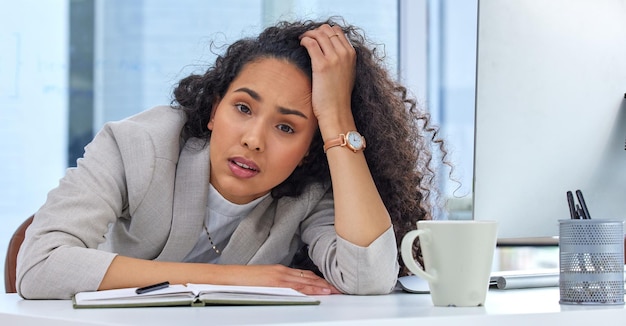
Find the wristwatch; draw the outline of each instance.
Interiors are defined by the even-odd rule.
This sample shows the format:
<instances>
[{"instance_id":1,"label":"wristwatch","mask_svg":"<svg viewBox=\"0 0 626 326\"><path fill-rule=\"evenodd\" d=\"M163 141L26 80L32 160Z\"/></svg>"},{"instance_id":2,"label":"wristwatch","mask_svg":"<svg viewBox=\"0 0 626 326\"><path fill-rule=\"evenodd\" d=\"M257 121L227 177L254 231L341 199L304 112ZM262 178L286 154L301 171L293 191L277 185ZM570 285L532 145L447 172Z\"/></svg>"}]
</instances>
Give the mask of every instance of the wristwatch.
<instances>
[{"instance_id":1,"label":"wristwatch","mask_svg":"<svg viewBox=\"0 0 626 326\"><path fill-rule=\"evenodd\" d=\"M350 131L345 134L340 134L339 137L329 140L324 144L324 152L326 153L328 149L337 146L346 147L356 153L357 152L366 148L366 142L364 137L356 131Z\"/></svg>"}]
</instances>

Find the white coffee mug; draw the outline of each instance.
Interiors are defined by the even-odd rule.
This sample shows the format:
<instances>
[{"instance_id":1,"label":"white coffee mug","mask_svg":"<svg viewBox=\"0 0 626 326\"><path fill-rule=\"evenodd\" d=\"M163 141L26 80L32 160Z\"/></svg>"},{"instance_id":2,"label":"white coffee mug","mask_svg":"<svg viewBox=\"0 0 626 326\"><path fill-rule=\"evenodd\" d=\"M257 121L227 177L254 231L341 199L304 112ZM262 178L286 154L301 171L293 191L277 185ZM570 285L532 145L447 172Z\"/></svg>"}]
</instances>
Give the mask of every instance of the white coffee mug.
<instances>
[{"instance_id":1,"label":"white coffee mug","mask_svg":"<svg viewBox=\"0 0 626 326\"><path fill-rule=\"evenodd\" d=\"M401 254L405 265L410 271L428 282L432 301L435 306L450 306L463 307L484 305L488 288L497 237L497 221L453 220L429 220L417 222L417 230L410 231L403 238L401 246ZM425 269L419 267L414 258L413 245L418 236Z\"/></svg>"}]
</instances>

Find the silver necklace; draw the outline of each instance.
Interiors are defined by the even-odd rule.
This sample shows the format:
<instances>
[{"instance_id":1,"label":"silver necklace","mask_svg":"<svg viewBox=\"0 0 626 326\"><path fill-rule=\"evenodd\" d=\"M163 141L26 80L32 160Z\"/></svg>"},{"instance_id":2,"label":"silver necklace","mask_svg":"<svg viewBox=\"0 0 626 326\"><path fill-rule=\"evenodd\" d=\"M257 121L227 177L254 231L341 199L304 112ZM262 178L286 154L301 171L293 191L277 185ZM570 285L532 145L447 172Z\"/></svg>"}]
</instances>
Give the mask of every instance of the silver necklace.
<instances>
[{"instance_id":1,"label":"silver necklace","mask_svg":"<svg viewBox=\"0 0 626 326\"><path fill-rule=\"evenodd\" d=\"M207 235L213 250L219 255L221 255L221 251L217 248L212 239L209 232L207 227L206 225L206 221L204 221L203 224L204 231L205 231Z\"/></svg>"}]
</instances>

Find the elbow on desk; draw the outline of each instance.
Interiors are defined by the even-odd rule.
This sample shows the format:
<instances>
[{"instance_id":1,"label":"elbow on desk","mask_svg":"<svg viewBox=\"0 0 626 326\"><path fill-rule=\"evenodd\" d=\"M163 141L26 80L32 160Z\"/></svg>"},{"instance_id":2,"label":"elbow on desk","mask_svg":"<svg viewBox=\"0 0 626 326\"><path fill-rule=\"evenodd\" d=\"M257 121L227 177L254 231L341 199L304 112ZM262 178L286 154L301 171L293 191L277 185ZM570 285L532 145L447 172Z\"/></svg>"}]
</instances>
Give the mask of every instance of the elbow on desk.
<instances>
[{"instance_id":1,"label":"elbow on desk","mask_svg":"<svg viewBox=\"0 0 626 326\"><path fill-rule=\"evenodd\" d=\"M37 259L33 259L34 255L27 251L29 248L23 245L18 255L16 270L16 278L15 283L16 291L23 299L66 299L70 296L63 296L53 292L60 287L60 282L52 277L52 273L46 269L49 266L48 257L44 257Z\"/></svg>"},{"instance_id":2,"label":"elbow on desk","mask_svg":"<svg viewBox=\"0 0 626 326\"><path fill-rule=\"evenodd\" d=\"M44 297L42 297L36 290L36 288L31 280L30 282L28 277L18 277L16 280L16 288L17 294L21 296L24 299L49 299Z\"/></svg>"},{"instance_id":3,"label":"elbow on desk","mask_svg":"<svg viewBox=\"0 0 626 326\"><path fill-rule=\"evenodd\" d=\"M16 288L19 295L26 299L71 299L74 294L83 291L93 291L97 290L115 254L91 249L71 247L58 248L51 253L38 255L19 252L22 256L18 256L18 262L16 280Z\"/></svg>"},{"instance_id":4,"label":"elbow on desk","mask_svg":"<svg viewBox=\"0 0 626 326\"><path fill-rule=\"evenodd\" d=\"M386 276L379 274L377 275L372 275L372 277L361 277L355 286L345 289L344 293L354 295L383 295L390 294L395 289L397 282L397 276Z\"/></svg>"},{"instance_id":5,"label":"elbow on desk","mask_svg":"<svg viewBox=\"0 0 626 326\"><path fill-rule=\"evenodd\" d=\"M357 271L354 270L341 272L341 281L330 283L335 283L335 287L343 293L351 295L384 295L393 292L397 284L397 278L400 265L391 263L387 268L374 270L362 271Z\"/></svg>"},{"instance_id":6,"label":"elbow on desk","mask_svg":"<svg viewBox=\"0 0 626 326\"><path fill-rule=\"evenodd\" d=\"M64 300L71 299L75 293L83 291L92 291L97 289L98 284L92 285L87 283L83 280L73 280L73 273L68 271L65 275L69 276L64 279L59 279L58 273L52 273L44 268L38 268L41 266L34 266L28 271L18 275L16 282L16 289L18 294L25 299L59 299Z\"/></svg>"},{"instance_id":7,"label":"elbow on desk","mask_svg":"<svg viewBox=\"0 0 626 326\"><path fill-rule=\"evenodd\" d=\"M16 291L22 298L27 299L50 299L52 298L42 292L42 288L41 283L45 282L42 278L38 276L37 270L37 266L33 266L26 271L21 271L20 265L18 265L16 279Z\"/></svg>"},{"instance_id":8,"label":"elbow on desk","mask_svg":"<svg viewBox=\"0 0 626 326\"><path fill-rule=\"evenodd\" d=\"M338 258L329 260L326 264L322 264L320 268L330 282L340 291L345 294L362 295L379 295L392 293L396 286L400 267L397 257L397 251L393 229L389 229L368 247L358 247L338 237L338 245L333 254Z\"/></svg>"},{"instance_id":9,"label":"elbow on desk","mask_svg":"<svg viewBox=\"0 0 626 326\"><path fill-rule=\"evenodd\" d=\"M70 299L73 294L69 289L63 289L63 286L59 280L54 280L50 277L50 273L46 272L40 265L36 265L29 268L28 271L20 272L19 266L16 281L16 289L18 294L25 299Z\"/></svg>"}]
</instances>

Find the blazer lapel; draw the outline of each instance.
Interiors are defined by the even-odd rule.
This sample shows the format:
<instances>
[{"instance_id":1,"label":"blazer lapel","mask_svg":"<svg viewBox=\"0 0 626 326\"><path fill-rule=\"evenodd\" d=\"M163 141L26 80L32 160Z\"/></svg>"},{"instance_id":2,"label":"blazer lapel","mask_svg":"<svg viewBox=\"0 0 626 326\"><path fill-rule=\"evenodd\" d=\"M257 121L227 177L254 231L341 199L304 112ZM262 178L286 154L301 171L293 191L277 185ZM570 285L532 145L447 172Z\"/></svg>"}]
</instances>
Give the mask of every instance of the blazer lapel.
<instances>
[{"instance_id":1,"label":"blazer lapel","mask_svg":"<svg viewBox=\"0 0 626 326\"><path fill-rule=\"evenodd\" d=\"M209 177L209 146L202 147L204 140L193 138L187 141L181 152L176 171L176 177L174 193L172 226L167 243L157 259L169 261L181 261L191 250L198 240L206 213L206 208L208 199Z\"/></svg>"},{"instance_id":2,"label":"blazer lapel","mask_svg":"<svg viewBox=\"0 0 626 326\"><path fill-rule=\"evenodd\" d=\"M232 236L228 244L224 249L220 258L220 264L231 264L246 265L253 257L269 236L270 230L274 223L274 219L276 208L276 203L270 195L258 204L246 218L242 220Z\"/></svg>"}]
</instances>

